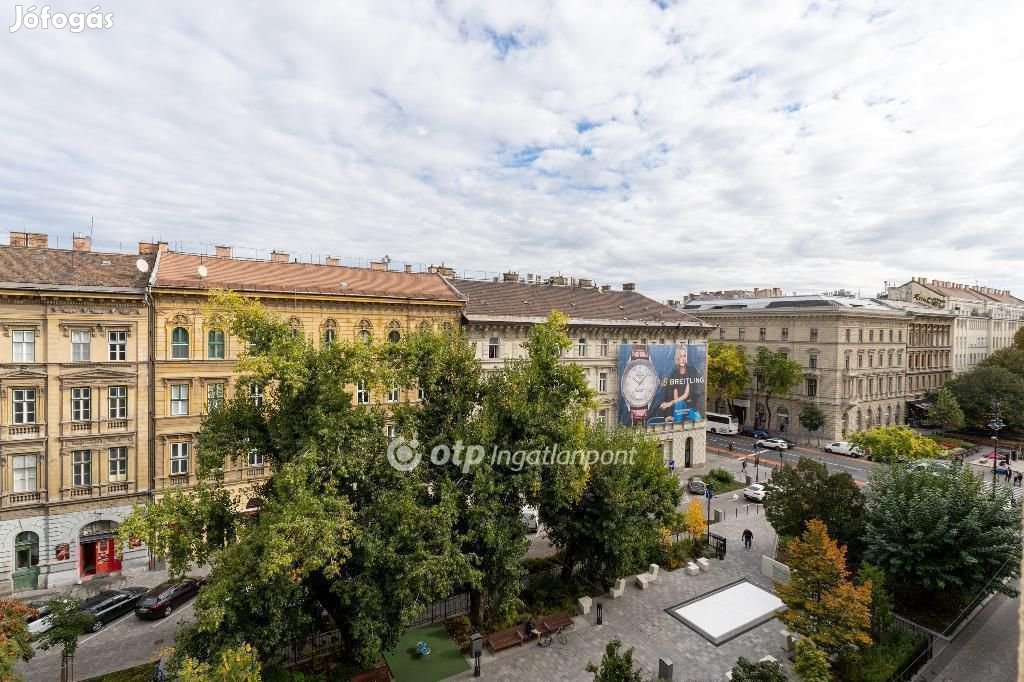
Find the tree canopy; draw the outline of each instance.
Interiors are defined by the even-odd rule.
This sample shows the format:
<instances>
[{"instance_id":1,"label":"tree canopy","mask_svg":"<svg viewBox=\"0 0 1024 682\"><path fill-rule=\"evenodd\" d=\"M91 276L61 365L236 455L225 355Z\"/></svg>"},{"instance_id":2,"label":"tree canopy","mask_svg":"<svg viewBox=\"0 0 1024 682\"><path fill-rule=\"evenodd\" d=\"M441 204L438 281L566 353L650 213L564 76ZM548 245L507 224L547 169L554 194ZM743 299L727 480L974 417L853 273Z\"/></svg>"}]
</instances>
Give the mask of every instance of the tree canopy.
<instances>
[{"instance_id":1,"label":"tree canopy","mask_svg":"<svg viewBox=\"0 0 1024 682\"><path fill-rule=\"evenodd\" d=\"M980 363L979 367L1002 367L1017 376L1024 378L1024 347L1013 346L997 350L987 357Z\"/></svg>"},{"instance_id":2,"label":"tree canopy","mask_svg":"<svg viewBox=\"0 0 1024 682\"><path fill-rule=\"evenodd\" d=\"M781 537L795 537L804 533L811 519L818 519L825 524L830 536L846 547L851 561L857 561L862 551L862 539L864 524L864 496L849 472L830 474L824 464L802 456L796 465L787 465L777 469L768 484L764 503L765 517Z\"/></svg>"},{"instance_id":3,"label":"tree canopy","mask_svg":"<svg viewBox=\"0 0 1024 682\"><path fill-rule=\"evenodd\" d=\"M1013 348L1024 350L1024 327L1022 327L1016 331L1013 338Z\"/></svg>"},{"instance_id":4,"label":"tree canopy","mask_svg":"<svg viewBox=\"0 0 1024 682\"><path fill-rule=\"evenodd\" d=\"M780 664L775 661L762 661L754 662L741 655L731 671L731 682L787 682L787 678Z\"/></svg>"},{"instance_id":5,"label":"tree canopy","mask_svg":"<svg viewBox=\"0 0 1024 682\"><path fill-rule=\"evenodd\" d=\"M708 346L708 362L707 391L709 396L721 399L731 406L732 400L742 395L750 382L750 374L748 368L748 358L744 347L712 340Z\"/></svg>"},{"instance_id":6,"label":"tree canopy","mask_svg":"<svg viewBox=\"0 0 1024 682\"><path fill-rule=\"evenodd\" d=\"M794 360L790 360L786 354L762 347L758 349L754 367L754 374L760 388L764 393L764 401L767 419L766 428L770 430L772 415L770 403L771 398L777 395L787 394L799 385L803 375L802 365Z\"/></svg>"},{"instance_id":7,"label":"tree canopy","mask_svg":"<svg viewBox=\"0 0 1024 682\"><path fill-rule=\"evenodd\" d=\"M642 670L634 665L633 655L635 650L631 648L622 653L621 649L621 641L613 640L607 643L605 651L599 666L589 661L585 670L594 674L594 682L646 682L647 678Z\"/></svg>"},{"instance_id":8,"label":"tree canopy","mask_svg":"<svg viewBox=\"0 0 1024 682\"><path fill-rule=\"evenodd\" d=\"M884 463L903 462L917 459L940 458L945 454L945 450L934 440L924 437L910 427L902 425L879 427L853 434L850 438L850 442L858 446L876 462Z\"/></svg>"},{"instance_id":9,"label":"tree canopy","mask_svg":"<svg viewBox=\"0 0 1024 682\"><path fill-rule=\"evenodd\" d=\"M35 611L17 600L0 598L0 681L9 682L15 682L21 678L14 674L14 668L18 660L29 661L34 654L30 641L30 635L26 621L27 617Z\"/></svg>"},{"instance_id":10,"label":"tree canopy","mask_svg":"<svg viewBox=\"0 0 1024 682\"><path fill-rule=\"evenodd\" d=\"M825 424L826 418L825 414L817 405L811 404L807 404L802 409L799 415L799 421L802 427L809 432L813 432L817 431Z\"/></svg>"},{"instance_id":11,"label":"tree canopy","mask_svg":"<svg viewBox=\"0 0 1024 682\"><path fill-rule=\"evenodd\" d=\"M943 386L935 393L935 400L928 414L928 421L930 425L946 429L958 429L963 427L965 423L965 416L958 403L956 397L948 387Z\"/></svg>"},{"instance_id":12,"label":"tree canopy","mask_svg":"<svg viewBox=\"0 0 1024 682\"><path fill-rule=\"evenodd\" d=\"M828 536L825 523L815 519L810 521L802 535L789 541L786 547L788 564L791 570L789 583L776 583L777 594L788 608L779 618L791 628L809 638L819 647L831 654L837 654L871 644L869 607L871 591L870 582L860 586L851 583L846 563L846 551Z\"/></svg>"},{"instance_id":13,"label":"tree canopy","mask_svg":"<svg viewBox=\"0 0 1024 682\"><path fill-rule=\"evenodd\" d=\"M999 486L994 492L982 490L982 479L965 467L956 467L943 471L912 471L896 465L873 469L867 494L865 538L865 559L885 572L896 585L911 586L930 591L957 591L971 599L984 588L1003 589L1000 578L1018 576L1020 567L1021 535L1020 513L1010 502L1010 490Z\"/></svg>"},{"instance_id":14,"label":"tree canopy","mask_svg":"<svg viewBox=\"0 0 1024 682\"><path fill-rule=\"evenodd\" d=\"M965 417L966 424L973 428L986 429L988 421L993 417L994 400L998 398L1001 416L1009 427L1020 429L1024 428L1024 377L1016 374L1000 365L985 365L974 369L951 379L946 383L946 387L954 394Z\"/></svg>"},{"instance_id":15,"label":"tree canopy","mask_svg":"<svg viewBox=\"0 0 1024 682\"><path fill-rule=\"evenodd\" d=\"M796 645L796 656L794 664L794 669L800 682L831 682L832 678L827 654L821 649L809 638L801 638Z\"/></svg>"}]
</instances>

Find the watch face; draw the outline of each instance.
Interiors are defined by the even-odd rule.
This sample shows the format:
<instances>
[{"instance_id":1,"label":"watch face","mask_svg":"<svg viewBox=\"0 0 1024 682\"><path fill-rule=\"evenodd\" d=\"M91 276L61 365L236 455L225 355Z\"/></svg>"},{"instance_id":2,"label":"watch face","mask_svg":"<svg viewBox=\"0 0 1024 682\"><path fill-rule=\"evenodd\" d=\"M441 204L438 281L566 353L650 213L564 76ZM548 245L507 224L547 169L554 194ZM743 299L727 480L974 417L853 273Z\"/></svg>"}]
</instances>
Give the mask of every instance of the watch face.
<instances>
[{"instance_id":1,"label":"watch face","mask_svg":"<svg viewBox=\"0 0 1024 682\"><path fill-rule=\"evenodd\" d=\"M658 378L653 364L647 360L635 360L629 364L623 374L621 392L626 402L633 408L646 407L653 399L658 386Z\"/></svg>"}]
</instances>

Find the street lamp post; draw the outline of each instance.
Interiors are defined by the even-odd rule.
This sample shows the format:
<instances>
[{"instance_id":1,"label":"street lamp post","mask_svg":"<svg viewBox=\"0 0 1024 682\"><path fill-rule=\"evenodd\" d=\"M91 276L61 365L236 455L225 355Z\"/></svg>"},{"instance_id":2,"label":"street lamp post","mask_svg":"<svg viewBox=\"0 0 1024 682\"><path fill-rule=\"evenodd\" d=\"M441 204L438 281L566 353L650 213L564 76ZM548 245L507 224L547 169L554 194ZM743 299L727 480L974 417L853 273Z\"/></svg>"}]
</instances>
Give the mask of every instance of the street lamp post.
<instances>
[{"instance_id":1,"label":"street lamp post","mask_svg":"<svg viewBox=\"0 0 1024 682\"><path fill-rule=\"evenodd\" d=\"M755 468L756 478L756 482L759 482L759 457L760 451L756 449L754 453Z\"/></svg>"},{"instance_id":2,"label":"street lamp post","mask_svg":"<svg viewBox=\"0 0 1024 682\"><path fill-rule=\"evenodd\" d=\"M999 414L1000 403L996 402L993 405L993 417L987 424L994 434L992 438L994 442L993 461L993 495L995 492L997 473L998 451L998 436L999 432L1005 425Z\"/></svg>"}]
</instances>

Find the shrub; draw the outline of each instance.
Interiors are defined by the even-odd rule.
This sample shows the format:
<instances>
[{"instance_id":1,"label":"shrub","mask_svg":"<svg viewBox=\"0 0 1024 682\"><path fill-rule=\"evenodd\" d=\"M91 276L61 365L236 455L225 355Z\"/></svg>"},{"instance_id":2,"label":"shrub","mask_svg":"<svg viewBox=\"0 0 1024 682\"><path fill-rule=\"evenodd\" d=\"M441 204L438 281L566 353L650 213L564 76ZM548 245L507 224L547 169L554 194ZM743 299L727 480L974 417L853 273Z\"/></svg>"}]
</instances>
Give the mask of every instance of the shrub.
<instances>
[{"instance_id":1,"label":"shrub","mask_svg":"<svg viewBox=\"0 0 1024 682\"><path fill-rule=\"evenodd\" d=\"M473 627L467 615L461 615L449 619L444 622L444 626L447 633L452 639L459 650L464 651L468 649L470 642L470 636L473 631Z\"/></svg>"},{"instance_id":2,"label":"shrub","mask_svg":"<svg viewBox=\"0 0 1024 682\"><path fill-rule=\"evenodd\" d=\"M883 635L879 643L842 657L840 667L843 680L849 682L886 682L907 668L921 653L925 644L925 636L898 631L889 631Z\"/></svg>"},{"instance_id":3,"label":"shrub","mask_svg":"<svg viewBox=\"0 0 1024 682\"><path fill-rule=\"evenodd\" d=\"M718 487L736 482L732 474L726 470L721 468L714 468L709 471L706 477L707 481L711 482L714 487Z\"/></svg>"}]
</instances>

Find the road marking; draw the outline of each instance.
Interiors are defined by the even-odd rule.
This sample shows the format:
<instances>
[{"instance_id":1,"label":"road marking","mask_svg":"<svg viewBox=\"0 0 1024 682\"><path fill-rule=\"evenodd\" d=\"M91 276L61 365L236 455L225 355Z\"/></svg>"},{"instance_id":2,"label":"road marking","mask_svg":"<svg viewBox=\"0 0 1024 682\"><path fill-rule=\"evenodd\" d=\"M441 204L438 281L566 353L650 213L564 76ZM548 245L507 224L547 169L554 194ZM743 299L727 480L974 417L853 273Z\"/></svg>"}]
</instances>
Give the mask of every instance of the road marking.
<instances>
[{"instance_id":1,"label":"road marking","mask_svg":"<svg viewBox=\"0 0 1024 682\"><path fill-rule=\"evenodd\" d=\"M175 622L180 623L181 620L175 621L174 616L177 615L182 615L185 610L193 606L193 601L189 601L188 603L179 610L174 611L171 616L163 618L158 619L151 627L157 627L166 623L167 622Z\"/></svg>"},{"instance_id":2,"label":"road marking","mask_svg":"<svg viewBox=\"0 0 1024 682\"><path fill-rule=\"evenodd\" d=\"M754 457L754 453L737 453L711 446L705 448L711 450L719 454L732 457L736 459L749 461ZM828 458L818 459L809 457L824 464L849 470L855 472L861 472L862 468L836 462ZM782 465L781 459L775 459L767 456L762 452L760 456L760 462L763 464ZM865 480L854 477L854 481L861 486L866 484ZM823 454L812 451L807 451L808 453L816 455Z\"/></svg>"}]
</instances>

